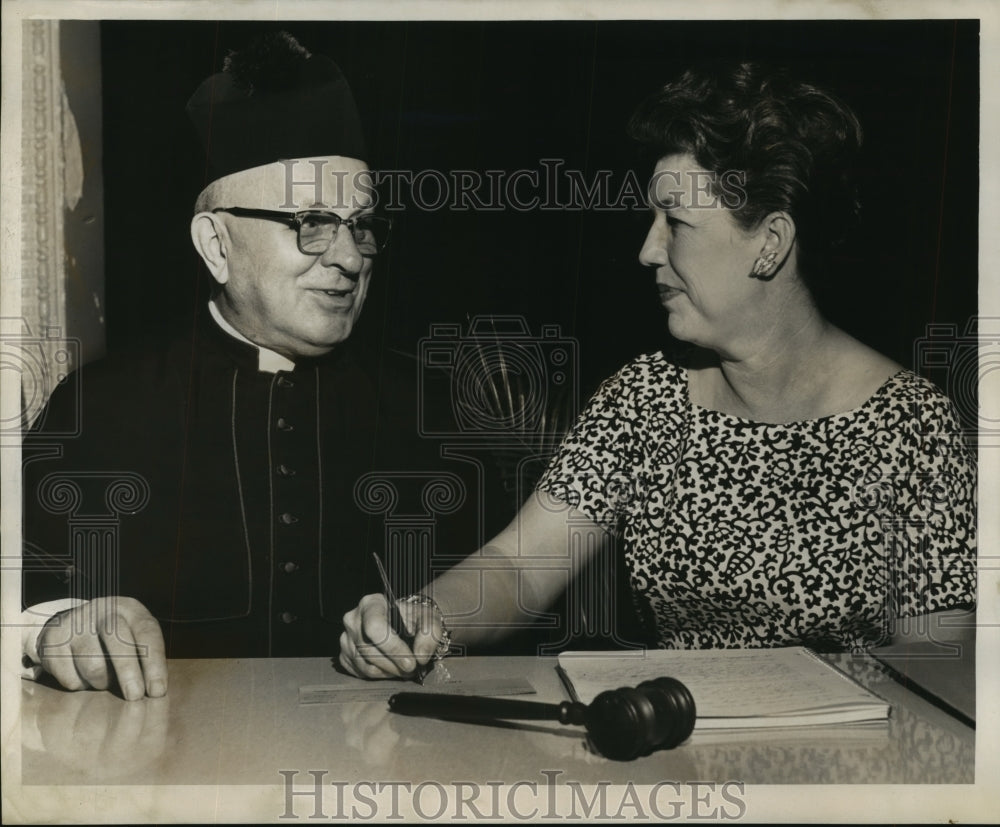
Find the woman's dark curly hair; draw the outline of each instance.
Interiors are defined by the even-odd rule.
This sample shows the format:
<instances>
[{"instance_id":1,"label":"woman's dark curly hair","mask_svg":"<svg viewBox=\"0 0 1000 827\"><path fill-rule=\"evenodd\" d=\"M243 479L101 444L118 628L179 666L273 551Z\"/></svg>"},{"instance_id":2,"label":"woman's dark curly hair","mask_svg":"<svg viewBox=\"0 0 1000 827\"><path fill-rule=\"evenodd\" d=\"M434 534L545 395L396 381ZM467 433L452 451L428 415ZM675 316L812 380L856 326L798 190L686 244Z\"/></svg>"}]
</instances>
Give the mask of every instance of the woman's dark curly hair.
<instances>
[{"instance_id":1,"label":"woman's dark curly hair","mask_svg":"<svg viewBox=\"0 0 1000 827\"><path fill-rule=\"evenodd\" d=\"M785 211L793 218L797 229L799 271L809 286L814 288L832 250L843 241L857 222L859 210L852 163L862 143L862 129L854 113L834 96L813 85L792 79L785 71L770 69L755 63L742 63L722 70L689 70L644 101L632 116L628 132L657 159L674 154L690 154L706 170L720 174L733 171L744 174L745 201L733 211L735 220L745 229L754 228L769 212Z\"/></svg>"}]
</instances>

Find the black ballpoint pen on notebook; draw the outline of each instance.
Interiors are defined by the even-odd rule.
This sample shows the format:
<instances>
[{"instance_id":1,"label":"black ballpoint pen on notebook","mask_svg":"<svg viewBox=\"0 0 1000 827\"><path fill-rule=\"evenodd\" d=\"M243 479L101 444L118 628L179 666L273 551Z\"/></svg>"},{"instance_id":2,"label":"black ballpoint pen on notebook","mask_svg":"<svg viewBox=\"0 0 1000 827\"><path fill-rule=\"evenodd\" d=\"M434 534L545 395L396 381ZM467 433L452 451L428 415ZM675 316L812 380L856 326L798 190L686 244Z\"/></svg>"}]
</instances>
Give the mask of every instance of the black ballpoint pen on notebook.
<instances>
[{"instance_id":1,"label":"black ballpoint pen on notebook","mask_svg":"<svg viewBox=\"0 0 1000 827\"><path fill-rule=\"evenodd\" d=\"M396 598L383 563L377 552L372 552L383 584L383 593L388 604L389 620L392 631L408 644L412 648L415 638L408 633L402 619L397 603ZM426 676L432 667L430 662L422 666L418 663L412 679L422 685Z\"/></svg>"}]
</instances>

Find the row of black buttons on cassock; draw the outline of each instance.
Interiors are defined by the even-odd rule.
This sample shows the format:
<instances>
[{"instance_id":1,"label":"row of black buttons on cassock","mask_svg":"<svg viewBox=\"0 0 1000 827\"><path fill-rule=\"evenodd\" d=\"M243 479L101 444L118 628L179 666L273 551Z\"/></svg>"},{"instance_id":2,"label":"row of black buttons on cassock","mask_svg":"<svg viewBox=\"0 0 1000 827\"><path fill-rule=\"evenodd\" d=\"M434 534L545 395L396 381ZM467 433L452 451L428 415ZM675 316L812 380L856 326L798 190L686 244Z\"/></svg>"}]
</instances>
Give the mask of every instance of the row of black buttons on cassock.
<instances>
[{"instance_id":1,"label":"row of black buttons on cassock","mask_svg":"<svg viewBox=\"0 0 1000 827\"><path fill-rule=\"evenodd\" d=\"M284 464L279 464L276 469L279 476L287 478L295 475L296 471ZM276 423L278 430L288 432L294 430L294 426L283 417L279 417ZM291 525L299 521L294 515L288 512L284 512L279 517L279 521L285 525ZM299 570L299 565L292 561L282 563L280 567L286 574L291 574ZM278 387L285 388L294 387L294 382L283 375L279 374L276 383ZM284 623L289 625L298 619L293 613L286 611L280 614L279 619Z\"/></svg>"}]
</instances>

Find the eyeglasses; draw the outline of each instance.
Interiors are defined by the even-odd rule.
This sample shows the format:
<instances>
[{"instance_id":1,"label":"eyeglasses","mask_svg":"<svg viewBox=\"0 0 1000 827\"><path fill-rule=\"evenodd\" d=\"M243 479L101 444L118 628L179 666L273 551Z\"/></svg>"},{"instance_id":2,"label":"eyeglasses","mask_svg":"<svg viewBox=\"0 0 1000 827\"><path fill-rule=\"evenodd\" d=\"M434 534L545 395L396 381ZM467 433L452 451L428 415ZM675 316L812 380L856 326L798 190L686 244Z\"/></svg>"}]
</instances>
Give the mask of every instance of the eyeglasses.
<instances>
[{"instance_id":1,"label":"eyeglasses","mask_svg":"<svg viewBox=\"0 0 1000 827\"><path fill-rule=\"evenodd\" d=\"M344 219L334 213L320 210L306 210L293 213L240 207L213 208L214 213L225 212L238 217L245 217L276 221L296 230L299 251L309 255L321 255L328 249L343 224L351 231L354 242L363 256L374 256L385 249L389 239L392 222L390 218L369 214L364 214L352 219Z\"/></svg>"}]
</instances>

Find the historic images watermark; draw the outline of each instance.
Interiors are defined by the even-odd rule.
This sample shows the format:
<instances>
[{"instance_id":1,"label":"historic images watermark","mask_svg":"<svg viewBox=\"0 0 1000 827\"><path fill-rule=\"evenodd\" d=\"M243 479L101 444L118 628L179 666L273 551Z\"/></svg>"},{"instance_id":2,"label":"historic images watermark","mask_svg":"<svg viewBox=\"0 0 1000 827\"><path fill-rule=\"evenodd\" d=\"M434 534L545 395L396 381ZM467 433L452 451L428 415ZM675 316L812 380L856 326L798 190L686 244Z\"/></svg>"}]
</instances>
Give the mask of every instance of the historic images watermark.
<instances>
[{"instance_id":1,"label":"historic images watermark","mask_svg":"<svg viewBox=\"0 0 1000 827\"><path fill-rule=\"evenodd\" d=\"M19 441L26 428L33 424L43 412L46 401L56 386L65 382L68 376L80 363L82 344L78 338L63 336L61 330L54 328L33 331L29 322L25 317L1 317L0 322L0 370L7 372L16 380L10 386L20 388L20 403L9 407L0 420L0 437L5 445ZM80 433L79 410L79 388L76 392L77 403L71 408L76 415L59 424L58 428L49 431L60 437L75 436Z\"/></svg>"},{"instance_id":2,"label":"historic images watermark","mask_svg":"<svg viewBox=\"0 0 1000 827\"><path fill-rule=\"evenodd\" d=\"M510 783L499 781L427 781L416 783L405 781L327 781L329 770L278 770L284 789L284 808L278 819L379 820L480 820L513 819L519 821L586 819L594 821L670 821L679 819L738 820L748 814L744 782L661 781L653 785L617 784L607 781L584 784L574 780L560 781L563 770L540 770L541 779L525 779Z\"/></svg>"},{"instance_id":3,"label":"historic images watermark","mask_svg":"<svg viewBox=\"0 0 1000 827\"><path fill-rule=\"evenodd\" d=\"M913 369L945 392L951 401L958 429L950 438L962 442L975 455L980 466L988 465L991 450L1000 446L1000 418L994 404L991 408L988 401L996 398L995 392L1000 385L1000 316L975 315L969 318L964 325L938 322L927 324L923 335L913 340ZM911 620L911 628L900 631L916 632L938 644L935 650L920 655L924 657L956 657L961 655L961 644L935 640L935 634L949 635L972 626L979 628L990 625L971 616L942 625L941 630L929 629L926 618ZM956 483L946 471L920 480L924 500L938 507L930 511L940 513L951 508L946 496ZM1000 555L981 547L976 559L968 562L976 578L1000 568ZM917 421L923 421L920 396L914 399Z\"/></svg>"},{"instance_id":4,"label":"historic images watermark","mask_svg":"<svg viewBox=\"0 0 1000 827\"><path fill-rule=\"evenodd\" d=\"M633 169L618 176L609 169L586 172L568 167L563 159L542 158L535 168L475 170L470 169L364 170L351 173L345 170L329 168L326 158L285 161L284 199L278 209L295 210L312 193L312 205L338 209L378 209L393 213L411 208L430 213L443 210L508 211L520 212L585 210L606 211L642 210L651 204L661 208L681 205L692 210L726 208L734 211L746 203L746 173L734 170L718 173L701 170L659 170L644 182ZM350 203L341 203L341 194L351 193Z\"/></svg>"},{"instance_id":5,"label":"historic images watermark","mask_svg":"<svg viewBox=\"0 0 1000 827\"><path fill-rule=\"evenodd\" d=\"M1000 417L982 405L981 398L989 387L1000 383L1000 317L974 316L963 327L953 323L933 323L927 325L923 336L915 339L913 347L913 362L915 370L933 382L946 393L953 402L963 438L973 447L979 449L1000 446Z\"/></svg>"},{"instance_id":6,"label":"historic images watermark","mask_svg":"<svg viewBox=\"0 0 1000 827\"><path fill-rule=\"evenodd\" d=\"M45 513L66 523L66 547L46 550L26 543L22 554L3 555L2 567L27 573L38 572L61 579L67 587L64 596L76 606L85 602L90 593L114 595L119 593L119 531L121 521L142 510L149 502L151 486L143 476L126 468L46 474L34 494ZM17 375L12 387L20 387L20 400L0 422L0 444L5 447L19 444L23 466L57 456L61 450L60 441L79 437L83 428L81 409L83 378L72 371L81 364L82 342L52 327L33 331L27 319L19 317L3 317L0 332L0 369ZM56 650L72 635L87 631L113 636L122 644L135 645L131 637L119 635L117 615L112 604L98 603L91 612L75 614L70 624L62 614L27 611L3 626L14 628L40 628L44 624L61 631L50 638L50 650ZM58 387L72 399L60 421L47 421L46 401ZM37 653L61 657L57 650ZM104 659L103 652L93 657Z\"/></svg>"},{"instance_id":7,"label":"historic images watermark","mask_svg":"<svg viewBox=\"0 0 1000 827\"><path fill-rule=\"evenodd\" d=\"M532 493L535 483L580 412L579 342L562 334L558 325L543 325L535 331L522 316L482 316L471 319L467 328L459 324L434 324L418 344L418 395L417 426L420 437L437 445L441 454L478 468L476 478L499 477L510 509L515 512ZM539 654L552 654L583 638L615 643L620 648L635 648L619 628L614 540L587 520L566 519L566 544L544 555L519 555L516 561L483 555L477 558L481 590L512 577L520 615L504 623L511 631L530 628L545 629L553 638L540 646ZM374 472L360 479L354 490L355 504L368 513L384 515L386 565L397 593L417 592L454 564L454 558L440 553L438 519L460 507L484 512L485 490L467 488L455 475ZM541 572L564 581L566 599L563 612L548 610L522 602L531 575ZM479 600L472 600L467 611L451 618L452 628L474 628L482 623L474 618ZM403 505L420 501L420 508Z\"/></svg>"}]
</instances>

